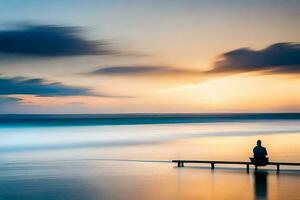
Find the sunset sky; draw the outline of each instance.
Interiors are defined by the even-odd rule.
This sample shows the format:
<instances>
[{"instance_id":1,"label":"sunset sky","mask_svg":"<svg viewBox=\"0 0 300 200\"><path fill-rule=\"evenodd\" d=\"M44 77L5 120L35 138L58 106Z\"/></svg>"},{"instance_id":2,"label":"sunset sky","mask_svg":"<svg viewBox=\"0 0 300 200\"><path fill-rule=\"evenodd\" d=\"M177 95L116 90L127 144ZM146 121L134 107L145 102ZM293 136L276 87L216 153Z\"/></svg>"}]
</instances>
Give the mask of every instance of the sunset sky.
<instances>
[{"instance_id":1,"label":"sunset sky","mask_svg":"<svg viewBox=\"0 0 300 200\"><path fill-rule=\"evenodd\" d=\"M25 0L0 0L0 113L159 113L195 112L199 113L216 112L300 112L300 0L295 0L221 0L217 1L185 0L138 0L80 0Z\"/></svg>"}]
</instances>

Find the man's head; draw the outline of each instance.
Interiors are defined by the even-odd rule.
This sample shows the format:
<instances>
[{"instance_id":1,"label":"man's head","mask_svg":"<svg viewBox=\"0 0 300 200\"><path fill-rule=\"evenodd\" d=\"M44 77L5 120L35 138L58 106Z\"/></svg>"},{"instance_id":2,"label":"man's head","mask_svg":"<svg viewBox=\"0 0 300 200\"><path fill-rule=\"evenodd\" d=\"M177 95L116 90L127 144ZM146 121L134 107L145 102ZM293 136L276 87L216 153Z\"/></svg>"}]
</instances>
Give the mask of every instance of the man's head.
<instances>
[{"instance_id":1,"label":"man's head","mask_svg":"<svg viewBox=\"0 0 300 200\"><path fill-rule=\"evenodd\" d=\"M261 146L261 142L262 144L261 140L257 140L257 145L260 146Z\"/></svg>"}]
</instances>

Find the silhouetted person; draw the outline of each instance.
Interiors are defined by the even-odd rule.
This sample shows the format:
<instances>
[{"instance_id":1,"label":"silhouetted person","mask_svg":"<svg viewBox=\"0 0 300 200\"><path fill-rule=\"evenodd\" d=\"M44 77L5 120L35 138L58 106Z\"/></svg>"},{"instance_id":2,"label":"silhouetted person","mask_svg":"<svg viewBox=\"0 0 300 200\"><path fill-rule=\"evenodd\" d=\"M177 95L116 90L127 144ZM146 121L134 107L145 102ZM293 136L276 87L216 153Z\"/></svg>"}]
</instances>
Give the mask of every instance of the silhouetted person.
<instances>
[{"instance_id":1,"label":"silhouetted person","mask_svg":"<svg viewBox=\"0 0 300 200\"><path fill-rule=\"evenodd\" d=\"M254 158L250 158L252 163L254 163L255 167L255 170L257 170L257 166L264 166L268 163L267 152L266 148L261 145L261 140L258 140L257 142L257 146L255 146L253 150L254 156Z\"/></svg>"},{"instance_id":2,"label":"silhouetted person","mask_svg":"<svg viewBox=\"0 0 300 200\"><path fill-rule=\"evenodd\" d=\"M257 142L257 146L255 146L253 150L254 156L254 158L258 158L258 159L262 158L266 158L268 154L267 155L267 151L266 148L261 145L262 142L260 141L262 140L258 140Z\"/></svg>"}]
</instances>

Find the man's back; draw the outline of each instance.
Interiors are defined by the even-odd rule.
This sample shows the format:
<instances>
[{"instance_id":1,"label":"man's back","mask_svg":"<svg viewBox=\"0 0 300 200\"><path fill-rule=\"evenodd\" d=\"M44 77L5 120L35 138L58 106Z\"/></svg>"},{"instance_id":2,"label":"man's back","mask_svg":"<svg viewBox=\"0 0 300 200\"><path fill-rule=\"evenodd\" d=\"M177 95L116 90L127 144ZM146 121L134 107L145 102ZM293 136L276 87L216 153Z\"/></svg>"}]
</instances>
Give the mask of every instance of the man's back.
<instances>
[{"instance_id":1,"label":"man's back","mask_svg":"<svg viewBox=\"0 0 300 200\"><path fill-rule=\"evenodd\" d=\"M258 145L254 147L253 152L254 153L254 157L261 157L259 158L263 157L266 157L267 156L267 152L266 148L259 145Z\"/></svg>"},{"instance_id":2,"label":"man's back","mask_svg":"<svg viewBox=\"0 0 300 200\"><path fill-rule=\"evenodd\" d=\"M254 169L257 169L257 166L264 166L268 163L267 152L266 148L261 145L261 140L258 140L257 142L257 146L255 146L253 150L254 156L254 158L250 158L252 163L254 163L254 164L256 168Z\"/></svg>"}]
</instances>

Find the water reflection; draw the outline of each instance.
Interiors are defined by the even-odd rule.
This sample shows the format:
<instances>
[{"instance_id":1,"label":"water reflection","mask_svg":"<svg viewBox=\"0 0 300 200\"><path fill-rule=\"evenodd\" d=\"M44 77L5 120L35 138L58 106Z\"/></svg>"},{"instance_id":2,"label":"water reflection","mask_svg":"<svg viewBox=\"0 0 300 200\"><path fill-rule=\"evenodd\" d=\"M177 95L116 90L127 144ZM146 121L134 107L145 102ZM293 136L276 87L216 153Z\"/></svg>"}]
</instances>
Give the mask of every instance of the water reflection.
<instances>
[{"instance_id":1,"label":"water reflection","mask_svg":"<svg viewBox=\"0 0 300 200\"><path fill-rule=\"evenodd\" d=\"M255 172L254 173L254 180L255 196L255 200L262 200L267 199L267 194L268 182L267 178L268 176L268 172L262 171L257 171Z\"/></svg>"},{"instance_id":2,"label":"water reflection","mask_svg":"<svg viewBox=\"0 0 300 200\"><path fill-rule=\"evenodd\" d=\"M300 123L294 124L291 131L290 123L285 124L263 123L242 123L217 124L150 125L113 127L84 127L20 128L0 129L0 172L0 199L21 200L38 200L45 199L66 200L89 199L109 200L138 199L149 200L158 199L169 200L220 199L224 200L247 199L300 199L300 175L299 171L293 172L282 170L279 179L274 171L269 170L269 175L266 170L260 169L255 173L246 173L245 167L230 166L226 167L218 166L213 172L208 165L187 166L181 169L173 168L173 163L163 162L148 162L153 160L160 161L169 161L173 159L233 160L248 161L248 157L252 154L252 146L258 138L263 140L271 154L272 161L300 162L300 134L292 131L300 130ZM20 150L16 151L17 146ZM22 147L26 148L23 152Z\"/></svg>"}]
</instances>

